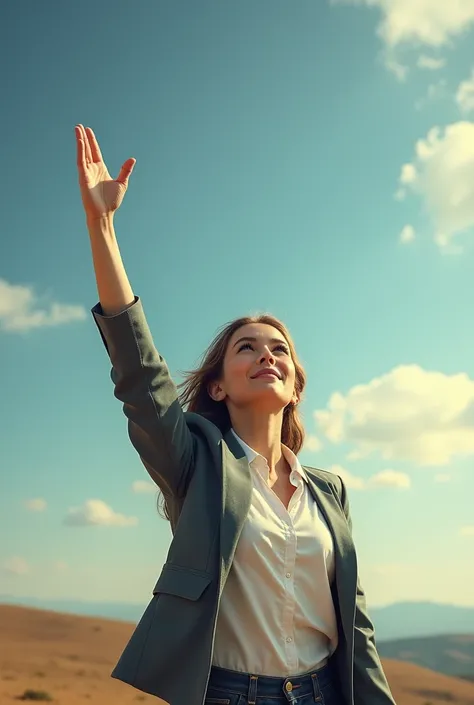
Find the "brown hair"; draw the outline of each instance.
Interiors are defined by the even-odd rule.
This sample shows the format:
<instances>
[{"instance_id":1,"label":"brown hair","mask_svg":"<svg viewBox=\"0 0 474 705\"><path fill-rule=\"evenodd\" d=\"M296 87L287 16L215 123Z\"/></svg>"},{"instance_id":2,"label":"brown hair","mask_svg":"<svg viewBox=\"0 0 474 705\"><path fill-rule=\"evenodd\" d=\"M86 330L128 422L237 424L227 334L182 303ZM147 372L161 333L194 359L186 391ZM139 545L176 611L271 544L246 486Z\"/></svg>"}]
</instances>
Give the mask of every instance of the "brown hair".
<instances>
[{"instance_id":1,"label":"brown hair","mask_svg":"<svg viewBox=\"0 0 474 705\"><path fill-rule=\"evenodd\" d=\"M274 327L283 335L288 344L293 362L295 366L295 391L300 401L306 382L305 372L297 356L294 344L287 328L280 320L269 314L241 317L226 324L221 328L205 352L198 367L184 374L184 381L178 385L180 402L184 410L200 414L212 422L224 433L230 429L231 424L227 407L224 401L217 402L212 399L208 391L210 383L221 378L223 370L223 364L228 345L233 335L238 329L247 324L258 323L266 324ZM281 437L281 441L297 455L304 443L304 429L297 406L291 402L284 410ZM161 501L160 513L169 521L169 513L166 498L162 496Z\"/></svg>"}]
</instances>

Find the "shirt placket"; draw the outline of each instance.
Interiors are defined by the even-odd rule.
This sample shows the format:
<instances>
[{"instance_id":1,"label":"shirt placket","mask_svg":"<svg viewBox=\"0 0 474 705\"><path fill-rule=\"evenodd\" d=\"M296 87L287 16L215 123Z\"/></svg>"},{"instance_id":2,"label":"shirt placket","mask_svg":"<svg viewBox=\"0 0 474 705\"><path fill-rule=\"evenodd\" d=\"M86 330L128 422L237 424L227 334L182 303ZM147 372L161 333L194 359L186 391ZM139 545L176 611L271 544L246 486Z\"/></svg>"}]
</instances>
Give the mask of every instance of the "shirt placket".
<instances>
[{"instance_id":1,"label":"shirt placket","mask_svg":"<svg viewBox=\"0 0 474 705\"><path fill-rule=\"evenodd\" d=\"M282 626L285 643L285 652L289 674L296 673L298 665L294 631L295 601L295 593L294 574L296 558L296 531L290 514L283 508L286 515L284 519L285 542L284 563L285 601Z\"/></svg>"},{"instance_id":2,"label":"shirt placket","mask_svg":"<svg viewBox=\"0 0 474 705\"><path fill-rule=\"evenodd\" d=\"M284 537L283 561L284 601L281 626L287 670L289 675L296 673L298 668L298 662L295 638L294 621L296 605L295 598L295 581L294 577L297 551L297 539L294 518L301 497L302 489L299 483L291 499L287 510L281 502L267 486L265 477L268 473L268 464L262 459L260 479L265 485L265 493L268 501L272 503L275 512L281 521Z\"/></svg>"},{"instance_id":3,"label":"shirt placket","mask_svg":"<svg viewBox=\"0 0 474 705\"><path fill-rule=\"evenodd\" d=\"M287 658L289 673L296 673L298 668L298 660L295 639L294 621L296 605L295 594L295 572L297 549L296 516L298 507L301 501L302 490L301 481L297 478L291 478L296 481L296 489L291 498L288 506L288 510L284 509L285 517L285 527L287 535L285 545L285 563L286 599L287 611L284 618L285 644L285 650Z\"/></svg>"}]
</instances>

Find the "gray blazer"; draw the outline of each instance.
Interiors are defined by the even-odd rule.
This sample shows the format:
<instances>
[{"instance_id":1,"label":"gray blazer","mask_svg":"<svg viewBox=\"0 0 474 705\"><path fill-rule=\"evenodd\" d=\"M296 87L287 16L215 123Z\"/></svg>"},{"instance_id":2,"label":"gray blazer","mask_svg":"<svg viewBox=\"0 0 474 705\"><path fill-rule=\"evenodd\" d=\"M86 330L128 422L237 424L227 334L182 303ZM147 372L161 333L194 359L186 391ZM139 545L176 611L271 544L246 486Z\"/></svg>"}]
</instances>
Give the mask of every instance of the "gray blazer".
<instances>
[{"instance_id":1,"label":"gray blazer","mask_svg":"<svg viewBox=\"0 0 474 705\"><path fill-rule=\"evenodd\" d=\"M100 304L91 309L112 363L111 377L127 418L130 438L148 472L167 498L170 507L173 537L165 564L153 590L153 596L113 672L112 676L148 693L158 696L174 705L203 705L210 671L219 600L232 564L234 553L251 501L251 478L248 462L240 445L230 432L222 433L215 425L198 414L183 412L165 362L156 349L138 297L131 307L115 316L102 316ZM358 581L356 554L352 538L348 500L342 479L332 473L305 467L311 492L331 530L335 549L335 578L332 588L338 623L339 645L333 656L346 705L395 705L376 650L373 626L367 613L364 593Z\"/></svg>"}]
</instances>

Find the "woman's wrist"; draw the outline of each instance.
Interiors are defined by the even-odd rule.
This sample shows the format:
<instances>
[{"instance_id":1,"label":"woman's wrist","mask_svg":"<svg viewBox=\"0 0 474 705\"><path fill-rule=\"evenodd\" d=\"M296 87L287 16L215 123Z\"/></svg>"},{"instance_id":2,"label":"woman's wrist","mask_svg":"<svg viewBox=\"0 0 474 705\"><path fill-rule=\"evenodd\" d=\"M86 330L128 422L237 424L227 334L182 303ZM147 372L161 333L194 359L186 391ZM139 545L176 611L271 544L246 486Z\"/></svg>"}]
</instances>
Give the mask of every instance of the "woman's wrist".
<instances>
[{"instance_id":1,"label":"woman's wrist","mask_svg":"<svg viewBox=\"0 0 474 705\"><path fill-rule=\"evenodd\" d=\"M114 213L109 213L94 218L88 217L86 219L88 231L91 236L98 234L105 234L114 233Z\"/></svg>"}]
</instances>

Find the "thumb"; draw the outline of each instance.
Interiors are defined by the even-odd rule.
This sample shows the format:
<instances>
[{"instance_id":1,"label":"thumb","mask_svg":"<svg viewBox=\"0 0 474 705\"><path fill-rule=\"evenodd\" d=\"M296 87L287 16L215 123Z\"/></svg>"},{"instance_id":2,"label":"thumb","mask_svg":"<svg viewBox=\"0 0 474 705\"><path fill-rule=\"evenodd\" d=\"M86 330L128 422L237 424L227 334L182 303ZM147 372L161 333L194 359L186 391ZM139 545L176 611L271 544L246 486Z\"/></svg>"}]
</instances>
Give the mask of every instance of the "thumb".
<instances>
[{"instance_id":1,"label":"thumb","mask_svg":"<svg viewBox=\"0 0 474 705\"><path fill-rule=\"evenodd\" d=\"M117 182L122 184L127 187L129 178L133 170L136 163L136 159L132 158L126 160L122 166L118 177Z\"/></svg>"}]
</instances>

